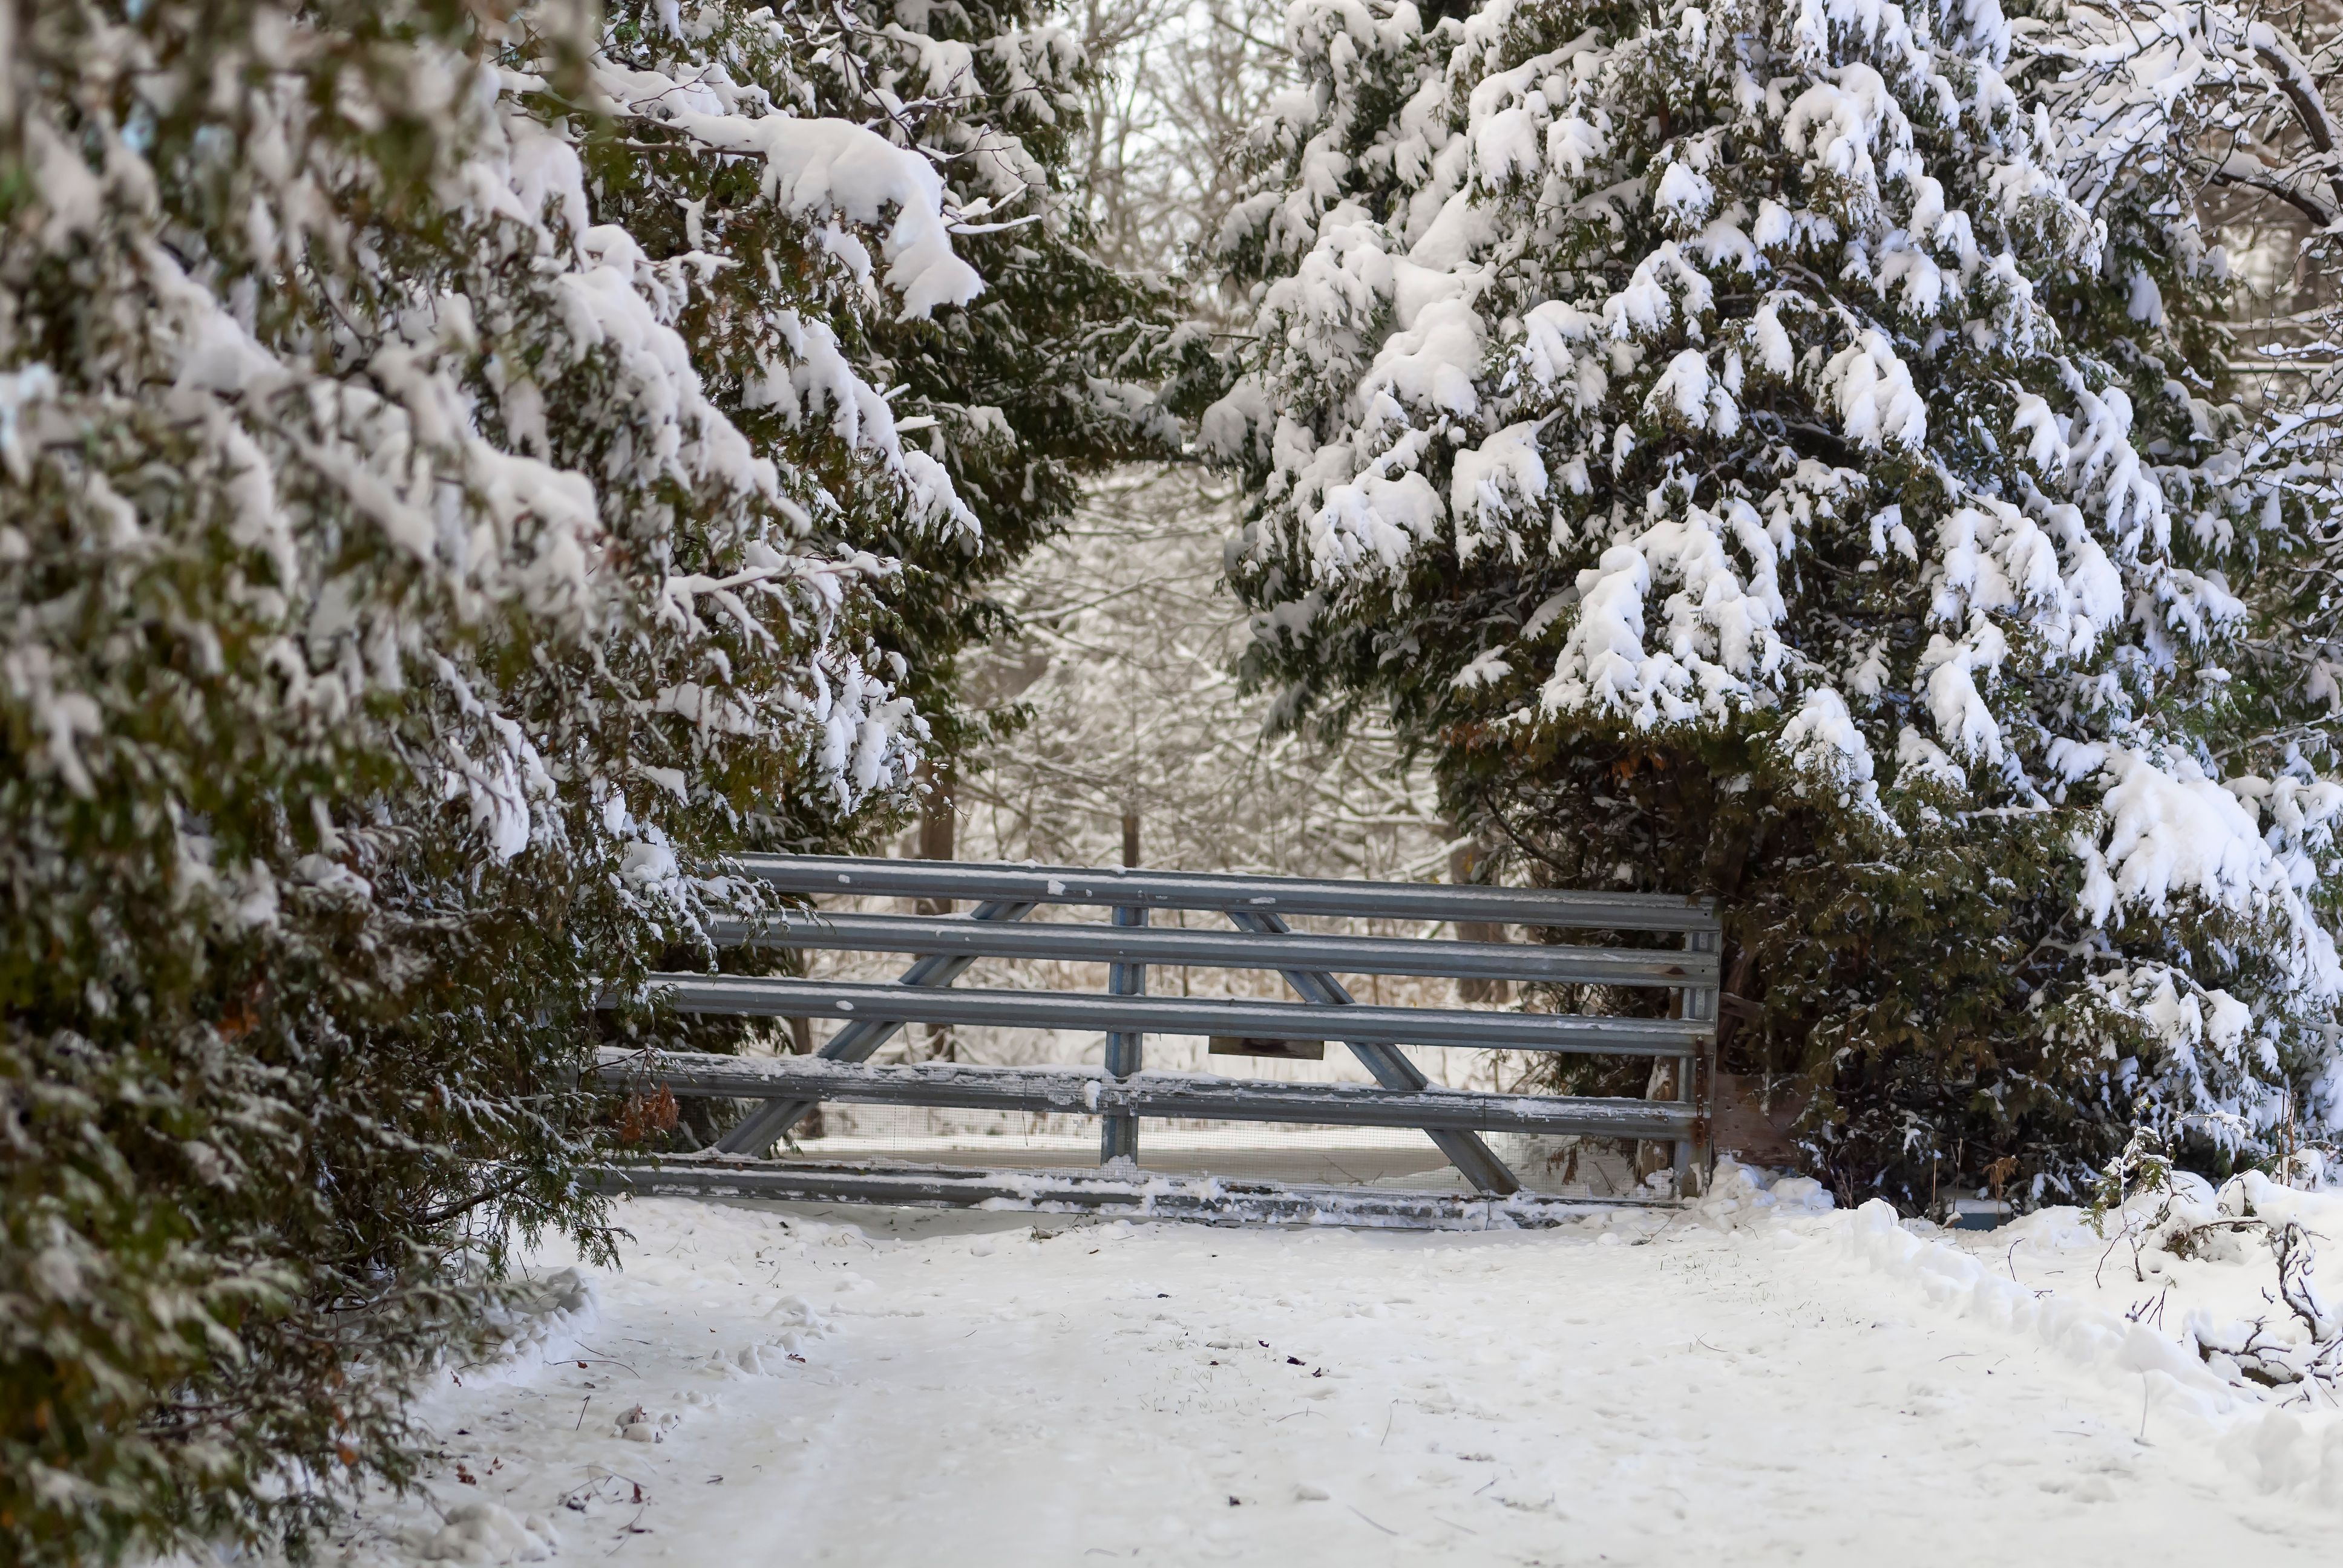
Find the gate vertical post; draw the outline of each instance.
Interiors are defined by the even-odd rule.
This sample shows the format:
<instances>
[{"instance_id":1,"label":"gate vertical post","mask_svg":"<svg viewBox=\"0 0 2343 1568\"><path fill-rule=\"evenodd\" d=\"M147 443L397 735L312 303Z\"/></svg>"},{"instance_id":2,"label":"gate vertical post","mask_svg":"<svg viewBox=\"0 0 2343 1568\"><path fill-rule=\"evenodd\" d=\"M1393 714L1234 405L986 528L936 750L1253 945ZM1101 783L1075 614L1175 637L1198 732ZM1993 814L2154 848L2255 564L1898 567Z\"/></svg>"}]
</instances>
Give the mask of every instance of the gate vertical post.
<instances>
[{"instance_id":1,"label":"gate vertical post","mask_svg":"<svg viewBox=\"0 0 2343 1568\"><path fill-rule=\"evenodd\" d=\"M1708 1037L1692 1056L1679 1059L1676 1072L1676 1099L1696 1113L1712 1091L1715 1070L1715 1032L1719 998L1716 985L1687 987L1684 994L1683 1013L1685 1020L1704 1022L1710 1026ZM1675 1194L1680 1198L1691 1196L1694 1163L1702 1162L1702 1181L1705 1181L1705 1163L1702 1160L1702 1146L1708 1141L1705 1131L1695 1127L1674 1143L1673 1159ZM1688 952L1714 955L1719 950L1720 932L1697 930L1685 933L1684 945Z\"/></svg>"},{"instance_id":2,"label":"gate vertical post","mask_svg":"<svg viewBox=\"0 0 2343 1568\"><path fill-rule=\"evenodd\" d=\"M1138 1150L1137 1116L1129 1112L1105 1114L1102 1118L1101 1157L1101 1165L1120 1160L1135 1161ZM1110 1079L1128 1078L1141 1070L1143 1035L1136 1032L1111 1032L1106 1035L1104 1070ZM1146 965L1117 963L1110 965L1109 993L1120 996L1146 995ZM1149 923L1146 907L1116 905L1111 912L1114 926L1137 927Z\"/></svg>"}]
</instances>

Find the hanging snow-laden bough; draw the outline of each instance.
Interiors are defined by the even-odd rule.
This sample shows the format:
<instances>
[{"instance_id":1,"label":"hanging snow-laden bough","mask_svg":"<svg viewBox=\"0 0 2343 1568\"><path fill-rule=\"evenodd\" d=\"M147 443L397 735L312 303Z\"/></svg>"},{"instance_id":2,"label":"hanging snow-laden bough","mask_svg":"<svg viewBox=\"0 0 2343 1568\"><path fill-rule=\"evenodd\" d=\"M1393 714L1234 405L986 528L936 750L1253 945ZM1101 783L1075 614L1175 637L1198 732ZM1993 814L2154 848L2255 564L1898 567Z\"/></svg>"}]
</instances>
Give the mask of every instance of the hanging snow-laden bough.
<instances>
[{"instance_id":1,"label":"hanging snow-laden bough","mask_svg":"<svg viewBox=\"0 0 2343 1568\"><path fill-rule=\"evenodd\" d=\"M924 156L810 106L823 45L731 5L212 4L0 6L0 1099L10 1106L0 1290L9 1403L0 1512L36 1557L139 1540L158 1551L314 1523L335 1484L409 1473L399 1383L448 1344L510 1234L568 1225L592 1246L600 1208L568 1175L596 1140L597 1100L573 1084L600 988L693 936L702 900L739 892L708 872L753 824L784 840L825 842L906 794L922 726L878 631L890 562L870 540L982 542L942 460L902 438L870 333L977 297L985 280L958 250L941 181ZM1000 199L1045 176L1011 135L991 136Z\"/></svg>"}]
</instances>

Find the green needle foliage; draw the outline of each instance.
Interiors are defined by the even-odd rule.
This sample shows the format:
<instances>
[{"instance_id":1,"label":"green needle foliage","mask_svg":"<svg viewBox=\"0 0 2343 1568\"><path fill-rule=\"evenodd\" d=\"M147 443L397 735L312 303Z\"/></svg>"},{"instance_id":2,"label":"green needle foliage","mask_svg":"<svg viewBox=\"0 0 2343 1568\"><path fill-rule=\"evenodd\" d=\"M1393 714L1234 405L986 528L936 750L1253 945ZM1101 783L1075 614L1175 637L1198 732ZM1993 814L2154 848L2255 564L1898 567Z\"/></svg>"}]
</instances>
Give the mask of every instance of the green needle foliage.
<instances>
[{"instance_id":1,"label":"green needle foliage","mask_svg":"<svg viewBox=\"0 0 2343 1568\"><path fill-rule=\"evenodd\" d=\"M497 1337L515 1244L551 1229L605 1256L602 1208L576 1175L608 1135L609 1102L582 1085L602 996L659 966L709 960L700 912L743 900L721 857L746 843L849 848L910 809L919 748L956 744L950 658L985 627L978 585L1051 524L1075 469L1165 438L1144 397L1106 378L1144 360L1152 300L1100 272L1059 210L1065 88L1082 63L1040 11L935 12L938 31L729 4L506 6L458 0L75 0L0 9L0 1563L81 1563L229 1542L297 1545L361 1481L416 1474L404 1391ZM1021 204L1042 222L976 234Z\"/></svg>"}]
</instances>

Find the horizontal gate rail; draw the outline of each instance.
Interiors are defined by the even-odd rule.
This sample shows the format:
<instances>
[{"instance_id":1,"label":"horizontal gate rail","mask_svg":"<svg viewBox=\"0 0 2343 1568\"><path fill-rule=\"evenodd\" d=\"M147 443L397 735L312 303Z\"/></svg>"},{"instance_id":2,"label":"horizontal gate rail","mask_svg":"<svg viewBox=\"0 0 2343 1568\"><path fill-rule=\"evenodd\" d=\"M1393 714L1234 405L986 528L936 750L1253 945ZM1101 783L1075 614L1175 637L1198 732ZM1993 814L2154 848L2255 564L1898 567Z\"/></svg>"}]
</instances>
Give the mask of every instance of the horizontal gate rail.
<instances>
[{"instance_id":1,"label":"horizontal gate rail","mask_svg":"<svg viewBox=\"0 0 2343 1568\"><path fill-rule=\"evenodd\" d=\"M803 908L714 919L709 933L723 948L900 953L914 960L893 983L849 982L749 975L661 972L646 977L645 994L688 1014L836 1020L840 1026L817 1055L759 1058L632 1052L608 1047L598 1069L606 1082L755 1102L705 1161L604 1172L608 1191L733 1192L864 1201L976 1202L1305 1222L1451 1222L1477 1202L1487 1223L1527 1223L1544 1210L1482 1138L1495 1133L1592 1137L1672 1146L1676 1194L1688 1194L1707 1138L1722 930L1709 900L1654 895L830 857L746 855L737 864ZM1142 1118L1420 1129L1482 1198L1383 1193L1335 1202L1307 1189L1163 1179L1136 1167ZM822 1101L1093 1115L1101 1123L1101 1173L869 1171L755 1161ZM1404 1050L1423 1048L1620 1056L1653 1063L1645 1099L1483 1093L1436 1086ZM1361 1004L1342 982L1347 973L1660 990L1676 994L1670 1017ZM1298 1082L1141 1070L1149 1034L1341 1042L1375 1083ZM911 1023L1101 1033L1108 1043L1103 1069L870 1063L870 1058ZM1681 950L1295 932L1302 917L1676 935ZM1103 964L1108 993L963 989L953 983L984 958ZM1298 1001L1148 995L1148 970L1168 966L1263 970L1280 974ZM930 900L970 910L943 918L812 908L820 896ZM1026 922L1043 904L1104 908L1113 923ZM1216 912L1235 930L1192 930L1150 922L1152 910Z\"/></svg>"},{"instance_id":2,"label":"horizontal gate rail","mask_svg":"<svg viewBox=\"0 0 2343 1568\"><path fill-rule=\"evenodd\" d=\"M1713 1025L1697 1020L1282 1002L926 988L882 983L823 982L777 978L659 972L645 980L686 1012L728 1016L836 1018L850 1020L1208 1036L1338 1040L1351 1043L1656 1057L1695 1055L1713 1035Z\"/></svg>"},{"instance_id":3,"label":"horizontal gate rail","mask_svg":"<svg viewBox=\"0 0 2343 1568\"><path fill-rule=\"evenodd\" d=\"M608 1196L731 1198L900 1206L934 1206L1236 1223L1455 1230L1537 1228L1566 1223L1621 1204L1622 1201L1518 1192L1498 1195L1328 1187L1146 1173L1137 1177L1081 1170L989 1171L923 1166L877 1167L813 1162L749 1162L717 1157L685 1157L653 1167L607 1167L588 1173L588 1182Z\"/></svg>"},{"instance_id":4,"label":"horizontal gate rail","mask_svg":"<svg viewBox=\"0 0 2343 1568\"><path fill-rule=\"evenodd\" d=\"M1287 917L1322 916L1514 924L1568 929L1693 932L1721 929L1709 900L1664 895L1577 892L1489 887L1252 877L1215 874L894 860L876 858L751 855L736 858L740 869L780 890L799 893L965 900L1012 900L1041 903L1219 910L1254 910Z\"/></svg>"},{"instance_id":5,"label":"horizontal gate rail","mask_svg":"<svg viewBox=\"0 0 2343 1568\"><path fill-rule=\"evenodd\" d=\"M1304 969L1332 972L1648 987L1715 985L1719 967L1715 954L1539 944L1520 944L1287 934L1268 944L1254 933L1161 928L994 923L957 919L784 911L764 922L722 917L707 923L718 946L789 950L818 950L1242 969Z\"/></svg>"},{"instance_id":6,"label":"horizontal gate rail","mask_svg":"<svg viewBox=\"0 0 2343 1568\"><path fill-rule=\"evenodd\" d=\"M842 1063L810 1056L750 1059L712 1054L660 1053L654 1058L618 1048L604 1049L599 1071L615 1081L649 1074L674 1092L746 1099L801 1100L1020 1111L1135 1115L1359 1127L1443 1129L1670 1141L1686 1136L1694 1119L1691 1106L1667 1101L1489 1093L1434 1088L1403 1091L1355 1085L1229 1079L1191 1074L1145 1073L1117 1079L1094 1069L990 1067L936 1062L890 1066Z\"/></svg>"}]
</instances>

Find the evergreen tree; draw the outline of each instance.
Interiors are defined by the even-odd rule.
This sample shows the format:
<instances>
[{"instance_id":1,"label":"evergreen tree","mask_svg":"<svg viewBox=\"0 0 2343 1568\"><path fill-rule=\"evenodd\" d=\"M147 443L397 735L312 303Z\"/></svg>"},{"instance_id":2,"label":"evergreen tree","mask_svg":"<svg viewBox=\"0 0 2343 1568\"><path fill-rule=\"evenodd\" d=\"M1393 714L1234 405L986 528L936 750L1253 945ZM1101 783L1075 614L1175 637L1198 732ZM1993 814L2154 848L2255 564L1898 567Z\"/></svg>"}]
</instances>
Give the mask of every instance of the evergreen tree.
<instances>
[{"instance_id":1,"label":"evergreen tree","mask_svg":"<svg viewBox=\"0 0 2343 1568\"><path fill-rule=\"evenodd\" d=\"M2237 454L2253 436L2232 397L2217 324L2229 286L2176 166L2124 160L2021 51L2073 37L2045 20L2014 26L1993 1L1749 0L1646 6L1503 0L1433 20L1403 0L1311 0L1292 13L1290 40L1307 74L1255 133L1259 181L1221 238L1259 314L1241 380L1204 417L1206 446L1241 467L1258 498L1232 572L1258 614L1251 667L1292 713L1384 704L1436 759L1446 794L1536 881L1717 894L1727 918L1728 1067L1804 1070L1819 1088L1808 1147L1848 1198L1880 1190L1915 1206L1995 1170L2036 1196L2065 1192L2143 1123L2216 1169L2333 1128L2343 1105L2328 1027L2339 978L2321 913L2339 790L2315 772L2325 745L2231 758L2258 571L2326 494L2290 494Z\"/></svg>"},{"instance_id":2,"label":"evergreen tree","mask_svg":"<svg viewBox=\"0 0 2343 1568\"><path fill-rule=\"evenodd\" d=\"M624 228L659 266L690 266L714 253L725 268L701 284L680 326L707 377L708 397L743 433L819 485L808 539L825 549L880 558L870 628L895 694L923 739L925 809L948 822L957 759L1018 717L972 713L962 694L961 656L1011 625L989 586L1065 521L1081 473L1123 458L1177 450L1179 427L1140 382L1167 358L1164 287L1121 276L1095 259L1068 168L1082 130L1090 64L1047 3L753 7L725 0L683 7L632 1L612 6L592 68L598 115L580 144L591 220ZM873 255L848 235L776 217L755 161L709 156L758 144L739 117L768 126L811 117L861 126L871 138L931 166L951 248L947 266L983 279L981 291L904 281L913 253ZM915 483L913 507L816 460L847 432L881 447ZM825 824L768 808L744 817L741 841L757 848L821 848ZM699 1050L732 1049L760 1027L735 1020L662 1025L658 1040ZM676 1141L697 1146L718 1133L728 1109L693 1100ZM860 297L880 276L907 288L914 309L870 310ZM738 950L719 960L728 969L761 970L788 960ZM707 962L708 954L679 948L669 968ZM831 389L842 375L862 388L845 401ZM536 100L548 116L566 107L558 93Z\"/></svg>"},{"instance_id":3,"label":"evergreen tree","mask_svg":"<svg viewBox=\"0 0 2343 1568\"><path fill-rule=\"evenodd\" d=\"M2241 390L2259 402L2258 417L2240 423L2220 459L2227 484L2245 487L2259 504L2249 526L2213 536L2251 613L2227 662L2235 721L2222 754L2236 771L2267 774L2338 767L2336 712L2343 694L2343 622L2333 588L2342 519L2332 501L2343 475L2343 366L2336 358L2343 312L2336 284L2343 183L2335 166L2339 120L2329 100L2343 96L2343 18L2314 6L2263 13L2220 5L2153 15L2123 0L2066 8L2058 35L2041 43L2046 92L2073 136L2073 183L2091 197L2152 187L2173 208L2193 196L2259 241L2266 254L2244 261L2279 271L2269 297L2251 304L2283 307L2281 317L2241 322L2224 356L2252 375Z\"/></svg>"},{"instance_id":4,"label":"evergreen tree","mask_svg":"<svg viewBox=\"0 0 2343 1568\"><path fill-rule=\"evenodd\" d=\"M600 1208L572 1180L599 1115L578 1082L598 998L692 940L701 906L737 899L719 857L749 830L830 844L906 803L918 731L880 592L900 569L862 540L975 541L977 521L939 462L903 441L863 344L980 297L931 158L856 124L801 112L814 95L768 15L662 7L520 11L447 1L80 0L0 13L0 1535L10 1561L87 1561L223 1537L296 1538L360 1477L414 1473L401 1386L479 1326L511 1237L561 1226L595 1247ZM698 46L648 127L632 51L653 25ZM611 154L631 141L641 167L633 212L611 190ZM746 87L726 60L770 69Z\"/></svg>"},{"instance_id":5,"label":"evergreen tree","mask_svg":"<svg viewBox=\"0 0 2343 1568\"><path fill-rule=\"evenodd\" d=\"M974 521L971 528L939 531L880 517L840 535L841 541L900 563L882 589L881 642L906 660L903 691L931 734L930 754L942 771L985 734L959 691L962 652L1006 630L1009 621L988 587L1071 514L1080 477L1126 458L1175 456L1182 437L1153 389L1169 358L1169 292L1161 283L1119 273L1097 259L1072 175L1093 67L1051 0L867 1L823 6L783 6L760 24L739 4L702 5L681 29L691 43L658 41L655 5L627 7L645 20L618 33L618 57L679 49L689 59L719 58L733 79L762 87L784 111L850 120L934 160L958 251L986 281L974 297L872 319L851 350L860 372L885 393L914 450L940 466ZM761 60L705 47L698 36L712 28L762 27L773 51ZM625 188L637 148L620 146L595 165L613 198ZM677 226L652 200L625 204L630 224Z\"/></svg>"}]
</instances>

